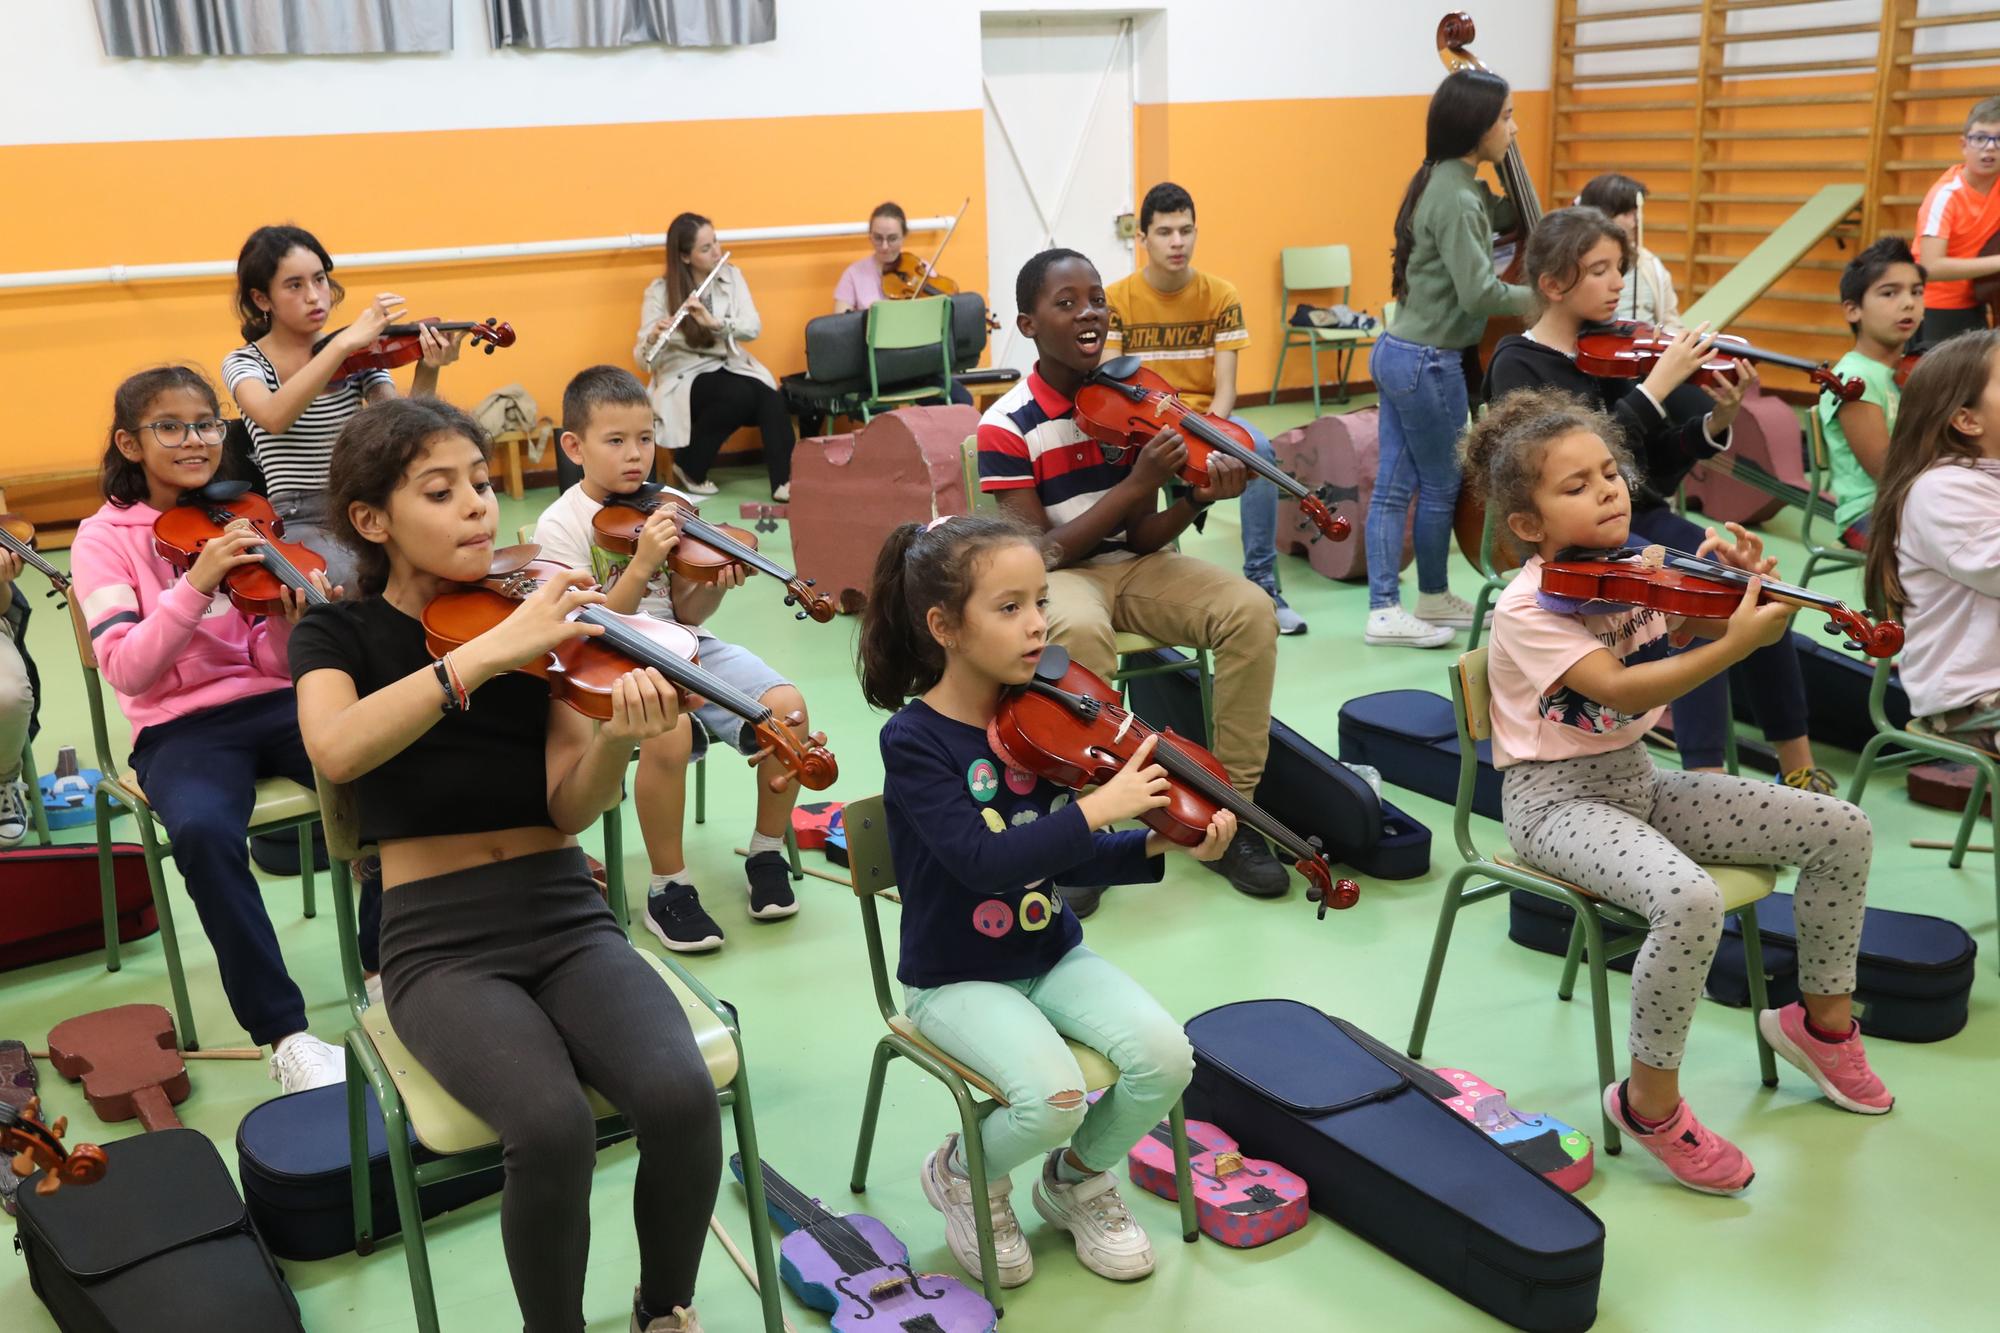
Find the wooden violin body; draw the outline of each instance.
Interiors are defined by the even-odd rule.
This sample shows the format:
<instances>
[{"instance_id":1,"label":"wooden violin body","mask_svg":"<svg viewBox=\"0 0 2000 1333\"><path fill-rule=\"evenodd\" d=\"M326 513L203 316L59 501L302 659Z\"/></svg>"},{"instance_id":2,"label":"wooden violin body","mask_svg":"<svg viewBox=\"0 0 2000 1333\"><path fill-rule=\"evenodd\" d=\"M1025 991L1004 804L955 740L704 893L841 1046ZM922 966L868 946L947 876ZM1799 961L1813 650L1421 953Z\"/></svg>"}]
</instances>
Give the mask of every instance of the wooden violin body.
<instances>
[{"instance_id":1,"label":"wooden violin body","mask_svg":"<svg viewBox=\"0 0 2000 1333\"><path fill-rule=\"evenodd\" d=\"M327 601L308 575L325 572L326 560L302 544L282 540L284 526L267 500L239 483L221 482L185 494L180 504L160 515L154 526L154 550L182 574L191 569L205 544L220 537L237 520L247 520L262 538L260 563L236 567L225 575L222 587L234 605L246 614L260 616L284 614L283 592L289 589L316 605Z\"/></svg>"},{"instance_id":2,"label":"wooden violin body","mask_svg":"<svg viewBox=\"0 0 2000 1333\"><path fill-rule=\"evenodd\" d=\"M421 359L423 352L420 330L427 326L436 334L463 332L489 356L499 348L513 346L518 337L510 324L490 318L483 321L445 321L434 318L391 324L366 348L352 354L340 364L334 378L345 378L371 370L389 370L412 364ZM330 334L317 341L313 350L316 356L336 334Z\"/></svg>"},{"instance_id":3,"label":"wooden violin body","mask_svg":"<svg viewBox=\"0 0 2000 1333\"><path fill-rule=\"evenodd\" d=\"M692 581L711 584L719 581L728 570L738 567L767 574L787 587L786 604L798 607L797 618L828 623L838 611L831 598L814 590L813 580L805 579L760 553L755 535L736 526L707 523L689 501L650 483L629 494L613 496L592 517L593 542L613 554L636 554L639 536L653 513L663 506L675 506L680 539L667 559L670 572Z\"/></svg>"},{"instance_id":4,"label":"wooden violin body","mask_svg":"<svg viewBox=\"0 0 2000 1333\"><path fill-rule=\"evenodd\" d=\"M957 294L960 290L959 284L949 277L935 272L926 273L924 263L905 251L894 265L882 269L882 291L884 299L913 299L932 296Z\"/></svg>"},{"instance_id":5,"label":"wooden violin body","mask_svg":"<svg viewBox=\"0 0 2000 1333\"><path fill-rule=\"evenodd\" d=\"M1639 380L1649 374L1675 339L1670 335L1643 324L1626 323L1590 330L1579 335L1576 362L1579 369L1598 377ZM1835 376L1829 364L1768 352L1735 335L1717 334L1713 352L1689 382L1713 387L1721 377L1733 374L1735 359L1785 366L1802 371L1826 392L1845 402L1857 401L1866 390L1860 379Z\"/></svg>"},{"instance_id":6,"label":"wooden violin body","mask_svg":"<svg viewBox=\"0 0 2000 1333\"><path fill-rule=\"evenodd\" d=\"M33 524L23 516L14 514L0 514L0 549L19 556L27 567L35 569L50 581L54 592L60 593L67 590L70 580L60 571L35 551L36 531Z\"/></svg>"},{"instance_id":7,"label":"wooden violin body","mask_svg":"<svg viewBox=\"0 0 2000 1333\"><path fill-rule=\"evenodd\" d=\"M1218 809L1229 808L1242 824L1276 843L1309 883L1308 900L1318 904L1322 917L1328 907L1347 908L1359 899L1359 887L1352 880L1335 880L1317 842L1301 837L1230 787L1223 765L1207 749L1168 730L1157 731L1123 708L1114 688L1072 660L1059 645L1044 648L1033 679L1006 694L987 734L994 752L1011 766L1073 790L1105 782L1120 770L1148 736L1159 736L1152 760L1166 769L1170 779L1169 804L1142 815L1142 823L1179 846L1199 846Z\"/></svg>"},{"instance_id":8,"label":"wooden violin body","mask_svg":"<svg viewBox=\"0 0 2000 1333\"><path fill-rule=\"evenodd\" d=\"M39 1170L46 1172L36 1186L37 1194L49 1195L65 1184L89 1185L104 1178L108 1161L101 1147L83 1142L67 1149L62 1141L67 1129L66 1116L47 1124L42 1123L39 1099L31 1098L25 1107L17 1110L12 1104L0 1101L0 1153L11 1159L0 1163L0 1170L10 1165L15 1174L24 1178Z\"/></svg>"},{"instance_id":9,"label":"wooden violin body","mask_svg":"<svg viewBox=\"0 0 2000 1333\"><path fill-rule=\"evenodd\" d=\"M1169 426L1180 432L1187 445L1187 461L1179 476L1194 487L1207 486L1212 479L1207 460L1218 451L1242 463L1251 474L1268 480L1297 502L1325 538L1337 541L1348 537L1352 524L1335 515L1316 492L1258 454L1250 434L1235 422L1191 409L1164 378L1143 366L1137 356L1121 356L1101 364L1086 379L1075 397L1075 420L1086 433L1104 443L1136 451Z\"/></svg>"}]
</instances>

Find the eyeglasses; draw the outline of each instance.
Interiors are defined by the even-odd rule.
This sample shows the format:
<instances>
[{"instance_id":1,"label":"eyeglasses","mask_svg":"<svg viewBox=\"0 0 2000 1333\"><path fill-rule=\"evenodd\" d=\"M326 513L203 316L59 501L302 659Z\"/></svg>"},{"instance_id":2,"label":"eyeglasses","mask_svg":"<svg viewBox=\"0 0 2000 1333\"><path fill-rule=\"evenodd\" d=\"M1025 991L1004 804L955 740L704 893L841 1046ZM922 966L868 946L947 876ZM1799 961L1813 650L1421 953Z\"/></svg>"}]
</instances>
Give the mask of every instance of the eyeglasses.
<instances>
[{"instance_id":1,"label":"eyeglasses","mask_svg":"<svg viewBox=\"0 0 2000 1333\"><path fill-rule=\"evenodd\" d=\"M876 246L886 246L899 243L902 239L902 234L887 234L871 233L871 243Z\"/></svg>"},{"instance_id":2,"label":"eyeglasses","mask_svg":"<svg viewBox=\"0 0 2000 1333\"><path fill-rule=\"evenodd\" d=\"M1991 149L2000 148L2000 134L1984 133L1976 134L1968 133L1963 136L1966 143L1971 146L1984 149Z\"/></svg>"},{"instance_id":3,"label":"eyeglasses","mask_svg":"<svg viewBox=\"0 0 2000 1333\"><path fill-rule=\"evenodd\" d=\"M226 434L227 424L220 419L209 418L191 423L173 419L164 419L140 424L140 429L152 431L158 443L167 449L181 445L191 431L200 442L211 445L222 443Z\"/></svg>"}]
</instances>

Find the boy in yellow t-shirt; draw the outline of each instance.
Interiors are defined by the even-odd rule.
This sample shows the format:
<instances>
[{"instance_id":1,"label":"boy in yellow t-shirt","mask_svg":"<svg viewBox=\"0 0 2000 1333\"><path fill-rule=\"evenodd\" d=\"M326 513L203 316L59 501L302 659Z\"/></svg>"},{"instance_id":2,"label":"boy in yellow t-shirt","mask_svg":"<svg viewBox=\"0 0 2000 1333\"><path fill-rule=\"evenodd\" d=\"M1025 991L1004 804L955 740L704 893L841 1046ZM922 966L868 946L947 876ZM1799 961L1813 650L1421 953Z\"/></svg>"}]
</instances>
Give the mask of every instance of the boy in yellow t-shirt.
<instances>
[{"instance_id":1,"label":"boy in yellow t-shirt","mask_svg":"<svg viewBox=\"0 0 2000 1333\"><path fill-rule=\"evenodd\" d=\"M1141 270L1111 285L1105 292L1112 317L1104 356L1134 355L1173 386L1191 406L1232 420L1247 430L1263 458L1276 461L1267 436L1246 420L1234 415L1238 355L1252 341L1235 287L1227 280L1193 269L1196 234L1195 207L1189 192L1168 181L1151 187L1141 204L1140 227L1146 262ZM1272 482L1254 477L1243 492L1241 510L1245 578L1263 588L1274 600L1280 634L1306 633L1307 623L1283 601L1277 580L1275 542L1278 493Z\"/></svg>"}]
</instances>

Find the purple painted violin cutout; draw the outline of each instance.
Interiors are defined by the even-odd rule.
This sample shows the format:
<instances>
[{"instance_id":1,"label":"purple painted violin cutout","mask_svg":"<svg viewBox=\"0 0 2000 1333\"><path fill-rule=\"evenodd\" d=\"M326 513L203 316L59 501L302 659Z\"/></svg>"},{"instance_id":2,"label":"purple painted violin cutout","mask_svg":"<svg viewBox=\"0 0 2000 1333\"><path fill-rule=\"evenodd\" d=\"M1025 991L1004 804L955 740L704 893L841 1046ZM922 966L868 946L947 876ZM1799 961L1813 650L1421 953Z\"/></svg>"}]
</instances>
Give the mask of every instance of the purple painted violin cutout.
<instances>
[{"instance_id":1,"label":"purple painted violin cutout","mask_svg":"<svg viewBox=\"0 0 2000 1333\"><path fill-rule=\"evenodd\" d=\"M766 1163L762 1169L767 1210L786 1234L780 1245L781 1278L803 1304L828 1314L835 1333L993 1333L999 1318L989 1301L952 1276L913 1271L907 1247L878 1219L859 1213L836 1215L795 1188ZM741 1154L731 1154L730 1168L740 1182L745 1177Z\"/></svg>"}]
</instances>

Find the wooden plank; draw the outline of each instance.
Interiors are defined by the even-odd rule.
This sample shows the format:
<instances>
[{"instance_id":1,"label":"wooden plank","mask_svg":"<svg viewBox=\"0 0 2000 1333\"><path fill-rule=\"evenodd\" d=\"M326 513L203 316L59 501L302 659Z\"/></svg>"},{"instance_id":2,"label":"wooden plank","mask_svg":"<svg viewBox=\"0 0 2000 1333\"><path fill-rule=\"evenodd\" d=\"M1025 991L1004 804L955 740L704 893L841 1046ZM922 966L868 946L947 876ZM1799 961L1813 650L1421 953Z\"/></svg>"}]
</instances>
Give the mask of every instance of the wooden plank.
<instances>
[{"instance_id":1,"label":"wooden plank","mask_svg":"<svg viewBox=\"0 0 2000 1333\"><path fill-rule=\"evenodd\" d=\"M1683 322L1690 326L1706 320L1718 327L1728 326L1817 245L1842 226L1862 202L1865 192L1858 182L1825 185L1811 199L1775 229L1683 313Z\"/></svg>"},{"instance_id":2,"label":"wooden plank","mask_svg":"<svg viewBox=\"0 0 2000 1333\"><path fill-rule=\"evenodd\" d=\"M1566 44L1560 48L1564 54L1576 55L1609 52L1679 48L1695 46L1700 39L1695 35L1688 36L1616 42L1586 43L1577 42Z\"/></svg>"},{"instance_id":3,"label":"wooden plank","mask_svg":"<svg viewBox=\"0 0 2000 1333\"><path fill-rule=\"evenodd\" d=\"M1891 136L1947 137L1954 138L1961 136L1965 128L1962 120L1946 123L1927 122L1892 126L1886 127L1886 133Z\"/></svg>"},{"instance_id":4,"label":"wooden plank","mask_svg":"<svg viewBox=\"0 0 2000 1333\"><path fill-rule=\"evenodd\" d=\"M1869 196L1863 208L1863 227L1865 235L1877 235L1882 228L1883 197L1891 181L1882 166L1889 151L1888 124L1894 117L1894 94L1908 87L1911 75L1909 67L1895 63L1895 57L1913 50L1914 34L1905 22L1915 14L1918 0L1885 0L1881 14L1882 34L1878 42L1878 69L1871 120L1876 131L1869 144Z\"/></svg>"},{"instance_id":5,"label":"wooden plank","mask_svg":"<svg viewBox=\"0 0 2000 1333\"><path fill-rule=\"evenodd\" d=\"M1608 74L1582 75L1574 76L1571 80L1572 85L1652 83L1692 80L1698 76L1698 69L1693 67L1646 70Z\"/></svg>"},{"instance_id":6,"label":"wooden plank","mask_svg":"<svg viewBox=\"0 0 2000 1333\"><path fill-rule=\"evenodd\" d=\"M1557 114L1610 114L1683 110L1691 110L1695 105L1691 98L1647 101L1558 101L1556 105ZM1816 103L1832 99L1802 98L1802 102Z\"/></svg>"},{"instance_id":7,"label":"wooden plank","mask_svg":"<svg viewBox=\"0 0 2000 1333\"><path fill-rule=\"evenodd\" d=\"M1792 267L1794 271L1812 271L1843 272L1846 266L1845 261L1831 260L1808 260L1797 261ZM1744 256L1710 252L1697 253L1697 262L1708 264L1734 264Z\"/></svg>"},{"instance_id":8,"label":"wooden plank","mask_svg":"<svg viewBox=\"0 0 2000 1333\"><path fill-rule=\"evenodd\" d=\"M1695 228L1699 234L1759 236L1766 235L1770 229L1767 225L1718 224L1704 223ZM1857 228L1849 227L1828 233L1844 241L1856 239L1859 234ZM1714 202L1725 205L1730 202L1726 197L1718 197Z\"/></svg>"},{"instance_id":9,"label":"wooden plank","mask_svg":"<svg viewBox=\"0 0 2000 1333\"><path fill-rule=\"evenodd\" d=\"M1720 35L1719 41L1725 44L1743 43L1843 35L1855 35L1875 32L1878 28L1876 23L1859 23L1846 25L1831 25L1803 29L1750 32L1731 32Z\"/></svg>"},{"instance_id":10,"label":"wooden plank","mask_svg":"<svg viewBox=\"0 0 2000 1333\"><path fill-rule=\"evenodd\" d=\"M2000 21L2000 9L1952 14L1933 15L1903 19L1900 23L1901 28L1914 29Z\"/></svg>"},{"instance_id":11,"label":"wooden plank","mask_svg":"<svg viewBox=\"0 0 2000 1333\"><path fill-rule=\"evenodd\" d=\"M1900 65L1922 66L1961 62L1979 62L2000 60L2000 48L1982 48L1973 50L1959 51L1947 50L1922 53L1912 53L1898 57L1896 63Z\"/></svg>"},{"instance_id":12,"label":"wooden plank","mask_svg":"<svg viewBox=\"0 0 2000 1333\"><path fill-rule=\"evenodd\" d=\"M1850 128L1802 128L1770 127L1753 130L1729 130L1705 132L1704 137L1714 141L1740 141L1744 140L1777 141L1831 140L1869 137L1873 131L1871 126L1863 125ZM1607 133L1606 138L1614 139L1621 136Z\"/></svg>"},{"instance_id":13,"label":"wooden plank","mask_svg":"<svg viewBox=\"0 0 2000 1333\"><path fill-rule=\"evenodd\" d=\"M1702 11L1699 3L1653 7L1615 12L1604 12L1585 14L1566 13L1557 20L1560 27L1571 27L1585 23L1608 22L1654 17L1666 17L1698 14Z\"/></svg>"},{"instance_id":14,"label":"wooden plank","mask_svg":"<svg viewBox=\"0 0 2000 1333\"><path fill-rule=\"evenodd\" d=\"M1975 101L1988 94L1989 90L1975 86L1900 91L1894 94L1892 100L1900 102L1934 100L1956 100Z\"/></svg>"},{"instance_id":15,"label":"wooden plank","mask_svg":"<svg viewBox=\"0 0 2000 1333\"><path fill-rule=\"evenodd\" d=\"M1852 334L1843 324L1837 329L1830 326L1816 326L1787 322L1739 319L1730 322L1731 331L1769 332L1809 337L1839 338L1851 342Z\"/></svg>"},{"instance_id":16,"label":"wooden plank","mask_svg":"<svg viewBox=\"0 0 2000 1333\"><path fill-rule=\"evenodd\" d=\"M1556 143L1595 142L1637 142L1685 140L1688 136L1684 131L1594 131L1590 132L1561 133L1556 136Z\"/></svg>"},{"instance_id":17,"label":"wooden plank","mask_svg":"<svg viewBox=\"0 0 2000 1333\"><path fill-rule=\"evenodd\" d=\"M1821 3L1823 0L1731 0L1722 4L1717 8L1723 13Z\"/></svg>"},{"instance_id":18,"label":"wooden plank","mask_svg":"<svg viewBox=\"0 0 2000 1333\"><path fill-rule=\"evenodd\" d=\"M1797 160L1766 162L1717 162L1709 164L1707 171L1718 173L1779 173L1864 172L1868 165L1866 159L1842 159L1838 160Z\"/></svg>"},{"instance_id":19,"label":"wooden plank","mask_svg":"<svg viewBox=\"0 0 2000 1333\"><path fill-rule=\"evenodd\" d=\"M1714 113L1708 103L1720 90L1720 79L1714 68L1722 63L1722 49L1712 43L1712 37L1726 29L1727 20L1718 7L1721 0L1704 0L1701 23L1700 74L1696 86L1695 131L1693 159L1689 169L1689 200L1687 216L1691 231L1696 231L1711 205L1706 196L1706 177L1703 170L1710 150L1699 132L1714 125ZM1695 277L1696 267L1691 260L1684 264L1682 283L1691 286Z\"/></svg>"},{"instance_id":20,"label":"wooden plank","mask_svg":"<svg viewBox=\"0 0 2000 1333\"><path fill-rule=\"evenodd\" d=\"M1573 23L1576 15L1578 0L1557 0L1556 8L1558 22L1554 25L1551 39L1552 45L1551 90L1561 90L1575 76L1574 61L1563 56L1563 48L1566 18ZM1559 98L1552 98L1553 108L1545 123L1542 160L1554 164L1556 136L1565 115ZM1554 194L1555 174L1551 164L1548 179L1542 183L1550 195Z\"/></svg>"},{"instance_id":21,"label":"wooden plank","mask_svg":"<svg viewBox=\"0 0 2000 1333\"><path fill-rule=\"evenodd\" d=\"M1839 304L1838 294L1826 293L1797 293L1774 289L1765 292L1759 299L1763 301L1776 301L1818 304ZM1705 294L1718 284L1697 284L1695 288L1697 295Z\"/></svg>"},{"instance_id":22,"label":"wooden plank","mask_svg":"<svg viewBox=\"0 0 2000 1333\"><path fill-rule=\"evenodd\" d=\"M1560 172L1592 172L1617 171L1629 174L1638 171L1687 171L1691 165L1687 162L1621 160L1605 162L1599 161L1561 160L1553 163L1553 170Z\"/></svg>"},{"instance_id":23,"label":"wooden plank","mask_svg":"<svg viewBox=\"0 0 2000 1333\"><path fill-rule=\"evenodd\" d=\"M1878 197L1883 206L1894 206L1899 207L1906 206L1913 207L1921 205L1924 195L1918 194L1893 194Z\"/></svg>"},{"instance_id":24,"label":"wooden plank","mask_svg":"<svg viewBox=\"0 0 2000 1333\"><path fill-rule=\"evenodd\" d=\"M1931 158L1929 159L1896 159L1883 162L1883 170L1887 172L1940 172L1958 164L1961 159L1955 158Z\"/></svg>"},{"instance_id":25,"label":"wooden plank","mask_svg":"<svg viewBox=\"0 0 2000 1333\"><path fill-rule=\"evenodd\" d=\"M1841 71L1874 71L1876 67L1872 59L1851 59L1729 66L1724 72L1727 77L1738 78L1777 74Z\"/></svg>"},{"instance_id":26,"label":"wooden plank","mask_svg":"<svg viewBox=\"0 0 2000 1333\"><path fill-rule=\"evenodd\" d=\"M1814 106L1844 104L1871 104L1875 98L1872 92L1859 91L1810 95L1779 95L1713 99L1709 105L1718 108L1758 108L1807 105Z\"/></svg>"}]
</instances>

